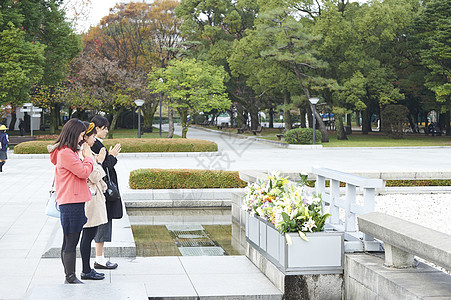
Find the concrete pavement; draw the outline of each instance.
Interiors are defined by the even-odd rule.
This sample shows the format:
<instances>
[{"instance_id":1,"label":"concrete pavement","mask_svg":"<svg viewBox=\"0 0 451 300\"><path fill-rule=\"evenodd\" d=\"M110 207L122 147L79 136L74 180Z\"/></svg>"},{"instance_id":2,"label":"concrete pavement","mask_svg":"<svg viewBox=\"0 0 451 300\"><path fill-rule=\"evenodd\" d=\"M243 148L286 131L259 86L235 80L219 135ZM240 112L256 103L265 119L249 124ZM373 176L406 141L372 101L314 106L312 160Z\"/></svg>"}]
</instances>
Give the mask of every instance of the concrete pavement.
<instances>
[{"instance_id":1,"label":"concrete pavement","mask_svg":"<svg viewBox=\"0 0 451 300\"><path fill-rule=\"evenodd\" d=\"M451 149L443 147L383 148L324 148L320 150L295 150L278 148L267 144L214 134L190 128L188 134L188 138L197 138L215 141L219 145L220 155L200 157L184 155L167 157L163 156L134 157L120 156L117 167L120 189L127 190L129 171L140 168L187 168L240 170L257 169L261 170L308 171L314 166L326 167L346 172L367 172L371 171L386 172L451 172ZM33 287L42 287L43 291L46 284L60 284L63 280L63 270L59 259L45 259L41 257L47 248L49 241L53 239L54 229L59 221L48 217L43 212L53 178L53 166L47 157L32 159L11 155L0 176L0 299L22 299ZM146 265L148 269L152 269L154 263L146 264L147 258L139 258L132 260L113 258L121 264L121 268L129 263ZM122 274L120 270L110 272L112 278L117 275L130 276L127 280L132 281L136 278L134 268L128 268L130 273ZM81 270L81 261L78 261L77 270ZM98 283L89 282L89 285L95 284L97 289ZM177 259L182 266L183 259ZM119 282L116 289L121 290Z\"/></svg>"}]
</instances>

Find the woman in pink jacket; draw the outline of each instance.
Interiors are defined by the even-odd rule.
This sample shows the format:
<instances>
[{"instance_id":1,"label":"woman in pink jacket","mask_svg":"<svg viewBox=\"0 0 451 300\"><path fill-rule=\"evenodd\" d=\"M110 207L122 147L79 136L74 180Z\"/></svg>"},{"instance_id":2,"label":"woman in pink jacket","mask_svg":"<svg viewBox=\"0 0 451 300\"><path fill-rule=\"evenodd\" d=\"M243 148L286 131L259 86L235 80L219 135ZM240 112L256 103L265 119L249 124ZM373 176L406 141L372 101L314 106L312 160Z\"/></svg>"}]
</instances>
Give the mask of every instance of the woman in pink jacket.
<instances>
[{"instance_id":1,"label":"woman in pink jacket","mask_svg":"<svg viewBox=\"0 0 451 300\"><path fill-rule=\"evenodd\" d=\"M80 148L79 144L83 139L86 129L82 121L75 119L70 119L64 126L56 142L56 149L50 154L51 162L56 166L55 171L55 188L61 215L60 219L64 235L61 253L61 257L66 277L65 283L69 283L73 284L82 283L75 275L76 255L76 249L83 226L87 220L85 213L85 202L91 200L91 193L88 187L87 179L93 170L94 163L90 147L86 146L81 149L83 159L82 161L77 153Z\"/></svg>"}]
</instances>

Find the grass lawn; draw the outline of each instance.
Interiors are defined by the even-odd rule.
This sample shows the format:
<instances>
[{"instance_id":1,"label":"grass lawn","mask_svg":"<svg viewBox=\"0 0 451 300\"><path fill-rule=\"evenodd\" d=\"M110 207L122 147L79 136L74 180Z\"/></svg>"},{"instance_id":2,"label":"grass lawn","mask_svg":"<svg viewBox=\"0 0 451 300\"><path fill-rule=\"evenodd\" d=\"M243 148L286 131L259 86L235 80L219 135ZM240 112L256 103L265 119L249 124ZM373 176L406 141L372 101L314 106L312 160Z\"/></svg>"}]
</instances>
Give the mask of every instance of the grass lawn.
<instances>
[{"instance_id":1,"label":"grass lawn","mask_svg":"<svg viewBox=\"0 0 451 300\"><path fill-rule=\"evenodd\" d=\"M370 133L366 136L359 132L353 132L352 134L347 136L349 140L338 140L335 133L329 135L329 143L324 143L323 147L395 147L418 146L451 146L451 137L441 136L435 136L435 137L423 135L405 135L405 138L401 139L394 139L379 133Z\"/></svg>"},{"instance_id":2,"label":"grass lawn","mask_svg":"<svg viewBox=\"0 0 451 300\"><path fill-rule=\"evenodd\" d=\"M431 135L427 136L423 134L406 134L403 139L393 139L378 132L372 132L367 135L364 135L360 132L354 132L350 135L347 136L349 140L337 140L337 136L335 132L329 132L329 142L321 144L325 147L397 147L420 146L451 146L451 137L443 136L436 136L432 137ZM280 134L280 129L267 129L266 127L258 137L263 139L283 142L276 137L276 134ZM253 133L246 133L245 136L253 136Z\"/></svg>"}]
</instances>

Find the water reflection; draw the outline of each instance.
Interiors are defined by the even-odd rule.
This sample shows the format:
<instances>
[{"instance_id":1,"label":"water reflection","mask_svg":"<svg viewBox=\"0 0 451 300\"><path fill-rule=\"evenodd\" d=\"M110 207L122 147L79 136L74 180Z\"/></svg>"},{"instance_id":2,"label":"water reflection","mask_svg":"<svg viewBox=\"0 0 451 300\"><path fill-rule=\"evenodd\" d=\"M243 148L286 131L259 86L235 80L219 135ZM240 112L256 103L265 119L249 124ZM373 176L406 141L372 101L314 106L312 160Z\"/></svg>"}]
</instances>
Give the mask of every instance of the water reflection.
<instances>
[{"instance_id":1,"label":"water reflection","mask_svg":"<svg viewBox=\"0 0 451 300\"><path fill-rule=\"evenodd\" d=\"M149 208L141 209L128 208L127 210L131 223L137 249L137 256L173 256L232 255L240 255L244 254L242 247L233 240L241 237L240 231L237 235L232 234L238 226L232 222L231 211L229 208L196 208L188 209L184 208L178 209L153 209Z\"/></svg>"}]
</instances>

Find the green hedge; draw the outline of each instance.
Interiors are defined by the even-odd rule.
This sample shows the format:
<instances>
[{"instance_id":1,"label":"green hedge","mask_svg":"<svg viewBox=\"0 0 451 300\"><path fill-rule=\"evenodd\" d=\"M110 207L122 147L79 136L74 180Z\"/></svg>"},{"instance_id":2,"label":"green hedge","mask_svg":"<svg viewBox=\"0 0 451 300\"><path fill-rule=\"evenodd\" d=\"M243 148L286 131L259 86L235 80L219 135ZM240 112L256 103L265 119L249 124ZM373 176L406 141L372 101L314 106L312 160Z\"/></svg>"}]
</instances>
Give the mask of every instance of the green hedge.
<instances>
[{"instance_id":1,"label":"green hedge","mask_svg":"<svg viewBox=\"0 0 451 300\"><path fill-rule=\"evenodd\" d=\"M122 153L145 152L209 152L218 151L218 147L216 143L209 141L194 139L149 139L127 138L121 139L105 139L103 142L107 149L113 146L117 143L121 143ZM14 154L43 154L48 153L46 146L55 142L53 141L31 141L18 144L14 148Z\"/></svg>"},{"instance_id":2,"label":"green hedge","mask_svg":"<svg viewBox=\"0 0 451 300\"><path fill-rule=\"evenodd\" d=\"M297 129L292 129L285 132L284 137L285 142L289 144L312 144L313 142L313 129L311 128L295 128ZM315 136L315 142L317 143L321 143L322 136L320 131L319 130L315 130L316 135Z\"/></svg>"},{"instance_id":3,"label":"green hedge","mask_svg":"<svg viewBox=\"0 0 451 300\"><path fill-rule=\"evenodd\" d=\"M129 185L131 189L184 189L207 188L242 188L247 186L247 183L241 180L237 171L200 170L192 169L140 169L130 172Z\"/></svg>"},{"instance_id":4,"label":"green hedge","mask_svg":"<svg viewBox=\"0 0 451 300\"><path fill-rule=\"evenodd\" d=\"M417 187L428 186L451 186L451 179L426 179L422 180L386 180L385 185L387 187L414 187L419 186ZM306 185L310 187L315 187L315 181L313 180L308 180L307 182L306 180ZM325 184L326 188L330 186L330 181L326 180ZM343 182L340 182L340 187L344 187L347 185Z\"/></svg>"}]
</instances>

